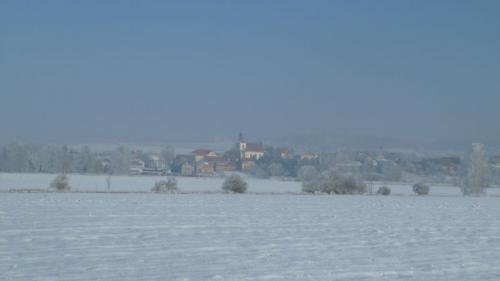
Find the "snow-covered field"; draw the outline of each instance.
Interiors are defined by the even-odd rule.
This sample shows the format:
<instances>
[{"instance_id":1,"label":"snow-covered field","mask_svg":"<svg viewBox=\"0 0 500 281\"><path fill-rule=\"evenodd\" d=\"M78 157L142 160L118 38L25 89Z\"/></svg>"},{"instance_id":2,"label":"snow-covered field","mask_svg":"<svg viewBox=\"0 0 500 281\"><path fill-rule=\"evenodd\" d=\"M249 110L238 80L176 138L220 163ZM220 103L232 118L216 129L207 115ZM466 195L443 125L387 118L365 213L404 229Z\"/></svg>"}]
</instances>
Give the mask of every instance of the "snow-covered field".
<instances>
[{"instance_id":1,"label":"snow-covered field","mask_svg":"<svg viewBox=\"0 0 500 281\"><path fill-rule=\"evenodd\" d=\"M0 191L5 191L13 189L46 189L55 176L51 174L14 174L0 173ZM111 191L130 192L146 192L150 191L155 182L166 178L158 176L111 176ZM179 190L186 192L216 192L220 191L224 178L214 177L177 177ZM274 193L301 192L301 183L292 181L265 180L248 178L250 192L267 193L276 192ZM107 191L107 185L106 180L107 176L103 175L86 175L70 174L68 177L73 190L82 191Z\"/></svg>"},{"instance_id":2,"label":"snow-covered field","mask_svg":"<svg viewBox=\"0 0 500 281\"><path fill-rule=\"evenodd\" d=\"M55 175L49 174L16 174L0 173L0 191L4 191L20 189L47 189ZM128 192L146 192L150 191L156 181L162 179L162 177L156 176L111 176L111 191ZM301 192L301 183L296 181L287 181L247 178L250 193L297 193ZM178 177L178 187L183 192L217 192L221 191L221 186L224 178L203 178ZM68 176L73 190L80 191L107 191L106 175L86 175L70 174ZM410 184L400 183L373 183L374 191L376 191L380 186L385 185L391 188L391 195L413 195L412 189ZM431 186L430 195L447 196L461 196L460 188L452 186ZM500 188L493 188L488 190L488 194L500 196Z\"/></svg>"},{"instance_id":3,"label":"snow-covered field","mask_svg":"<svg viewBox=\"0 0 500 281\"><path fill-rule=\"evenodd\" d=\"M455 196L323 196L303 195L155 194L55 193L0 193L0 280L66 280L312 280L316 281L325 280L500 280L500 197L471 198Z\"/></svg>"}]
</instances>

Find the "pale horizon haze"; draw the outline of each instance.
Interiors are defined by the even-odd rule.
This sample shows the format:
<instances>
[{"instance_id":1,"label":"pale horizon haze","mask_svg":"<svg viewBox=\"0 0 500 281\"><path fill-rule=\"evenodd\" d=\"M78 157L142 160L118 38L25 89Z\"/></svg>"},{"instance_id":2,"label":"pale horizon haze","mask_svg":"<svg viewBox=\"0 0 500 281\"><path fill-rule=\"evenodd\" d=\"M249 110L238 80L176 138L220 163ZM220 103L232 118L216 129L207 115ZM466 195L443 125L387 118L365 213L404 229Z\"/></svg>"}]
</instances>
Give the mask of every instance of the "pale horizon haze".
<instances>
[{"instance_id":1,"label":"pale horizon haze","mask_svg":"<svg viewBox=\"0 0 500 281\"><path fill-rule=\"evenodd\" d=\"M163 142L194 139L235 138L241 130L255 140L307 135L369 136L396 139L407 142L469 143L473 141L500 143L500 1L0 1L0 142L25 141L62 143L139 142Z\"/></svg>"}]
</instances>

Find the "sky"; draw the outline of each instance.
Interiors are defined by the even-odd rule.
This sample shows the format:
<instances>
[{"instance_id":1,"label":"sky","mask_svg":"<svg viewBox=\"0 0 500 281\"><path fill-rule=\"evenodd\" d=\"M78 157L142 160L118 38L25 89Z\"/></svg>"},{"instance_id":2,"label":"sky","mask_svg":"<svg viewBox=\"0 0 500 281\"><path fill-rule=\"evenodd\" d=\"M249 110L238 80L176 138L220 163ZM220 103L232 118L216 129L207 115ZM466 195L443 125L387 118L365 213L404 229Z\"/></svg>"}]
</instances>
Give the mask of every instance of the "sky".
<instances>
[{"instance_id":1,"label":"sky","mask_svg":"<svg viewBox=\"0 0 500 281\"><path fill-rule=\"evenodd\" d=\"M241 131L251 138L262 139L305 134L358 135L397 138L410 142L424 140L450 142L454 140L490 142L500 142L500 1L425 1L396 0L392 1L120 1L19 1L2 0L0 7L0 141L26 141L63 143L102 142L147 142L234 137Z\"/></svg>"}]
</instances>

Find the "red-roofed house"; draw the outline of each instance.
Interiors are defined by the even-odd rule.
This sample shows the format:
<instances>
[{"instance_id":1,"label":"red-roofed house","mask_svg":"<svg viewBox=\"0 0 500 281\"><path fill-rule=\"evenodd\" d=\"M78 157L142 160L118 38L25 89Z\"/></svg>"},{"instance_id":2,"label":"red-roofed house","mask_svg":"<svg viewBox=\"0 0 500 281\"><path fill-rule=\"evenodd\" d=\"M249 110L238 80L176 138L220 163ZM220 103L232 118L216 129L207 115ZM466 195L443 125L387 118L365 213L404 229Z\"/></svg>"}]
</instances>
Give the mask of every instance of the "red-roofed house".
<instances>
[{"instance_id":1,"label":"red-roofed house","mask_svg":"<svg viewBox=\"0 0 500 281\"><path fill-rule=\"evenodd\" d=\"M207 149L197 149L193 151L192 152L192 153L195 157L195 161L199 161L203 160L207 157L217 157L217 153L215 151Z\"/></svg>"}]
</instances>

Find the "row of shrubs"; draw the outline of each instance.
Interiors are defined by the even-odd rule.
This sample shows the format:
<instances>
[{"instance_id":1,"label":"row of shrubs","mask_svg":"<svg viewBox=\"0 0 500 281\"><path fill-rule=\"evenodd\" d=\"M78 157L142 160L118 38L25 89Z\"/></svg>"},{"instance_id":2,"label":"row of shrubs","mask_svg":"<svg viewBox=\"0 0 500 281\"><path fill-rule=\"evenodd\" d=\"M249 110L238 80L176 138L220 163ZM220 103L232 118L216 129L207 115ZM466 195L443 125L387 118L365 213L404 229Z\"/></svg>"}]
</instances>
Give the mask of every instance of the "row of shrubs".
<instances>
[{"instance_id":1,"label":"row of shrubs","mask_svg":"<svg viewBox=\"0 0 500 281\"><path fill-rule=\"evenodd\" d=\"M303 180L302 185L303 192L312 193L341 194L363 194L367 192L367 187L365 183L352 176L346 176L333 172L329 171ZM247 189L248 185L244 179L238 175L234 174L225 179L222 185L222 190L226 192L239 193L245 193ZM165 180L161 180L155 183L151 191L155 193L173 193L178 192L177 181L174 177L170 177ZM70 187L68 179L66 175L58 175L51 184L52 188L58 191L69 191ZM413 186L414 193L418 195L427 195L430 190L428 185L422 183L418 183ZM382 195L390 195L391 189L383 185L377 190L377 194Z\"/></svg>"},{"instance_id":2,"label":"row of shrubs","mask_svg":"<svg viewBox=\"0 0 500 281\"><path fill-rule=\"evenodd\" d=\"M418 184L413 185L412 189L415 194L418 195L428 195L430 188L429 186L423 183L416 183ZM382 186L377 190L377 194L379 195L383 195L385 196L390 195L391 191L391 189L386 186Z\"/></svg>"},{"instance_id":3,"label":"row of shrubs","mask_svg":"<svg viewBox=\"0 0 500 281\"><path fill-rule=\"evenodd\" d=\"M246 182L241 176L233 174L224 181L222 185L222 190L226 192L239 193L245 193L247 189L248 184ZM178 191L177 184L177 179L171 177L166 180L161 180L155 183L154 188L153 186L152 192L159 193L172 193Z\"/></svg>"},{"instance_id":4,"label":"row of shrubs","mask_svg":"<svg viewBox=\"0 0 500 281\"><path fill-rule=\"evenodd\" d=\"M346 176L335 171L325 171L321 173L310 173L303 177L302 186L303 192L310 193L339 194L363 194L367 192L367 185L363 182L352 176ZM427 195L430 189L428 185L422 183L418 183L413 186L413 191L418 195ZM377 194L382 195L390 195L391 191L389 187L383 186L377 190Z\"/></svg>"},{"instance_id":5,"label":"row of shrubs","mask_svg":"<svg viewBox=\"0 0 500 281\"><path fill-rule=\"evenodd\" d=\"M245 193L247 189L247 184L245 180L240 176L235 174L230 176L224 181L222 186L222 190L226 192L241 193ZM153 187L151 191L155 193L173 193L178 192L177 181L174 177L170 177L165 180L161 180L156 182ZM67 176L63 174L57 176L51 183L50 188L54 189L57 191L70 191L71 187Z\"/></svg>"}]
</instances>

